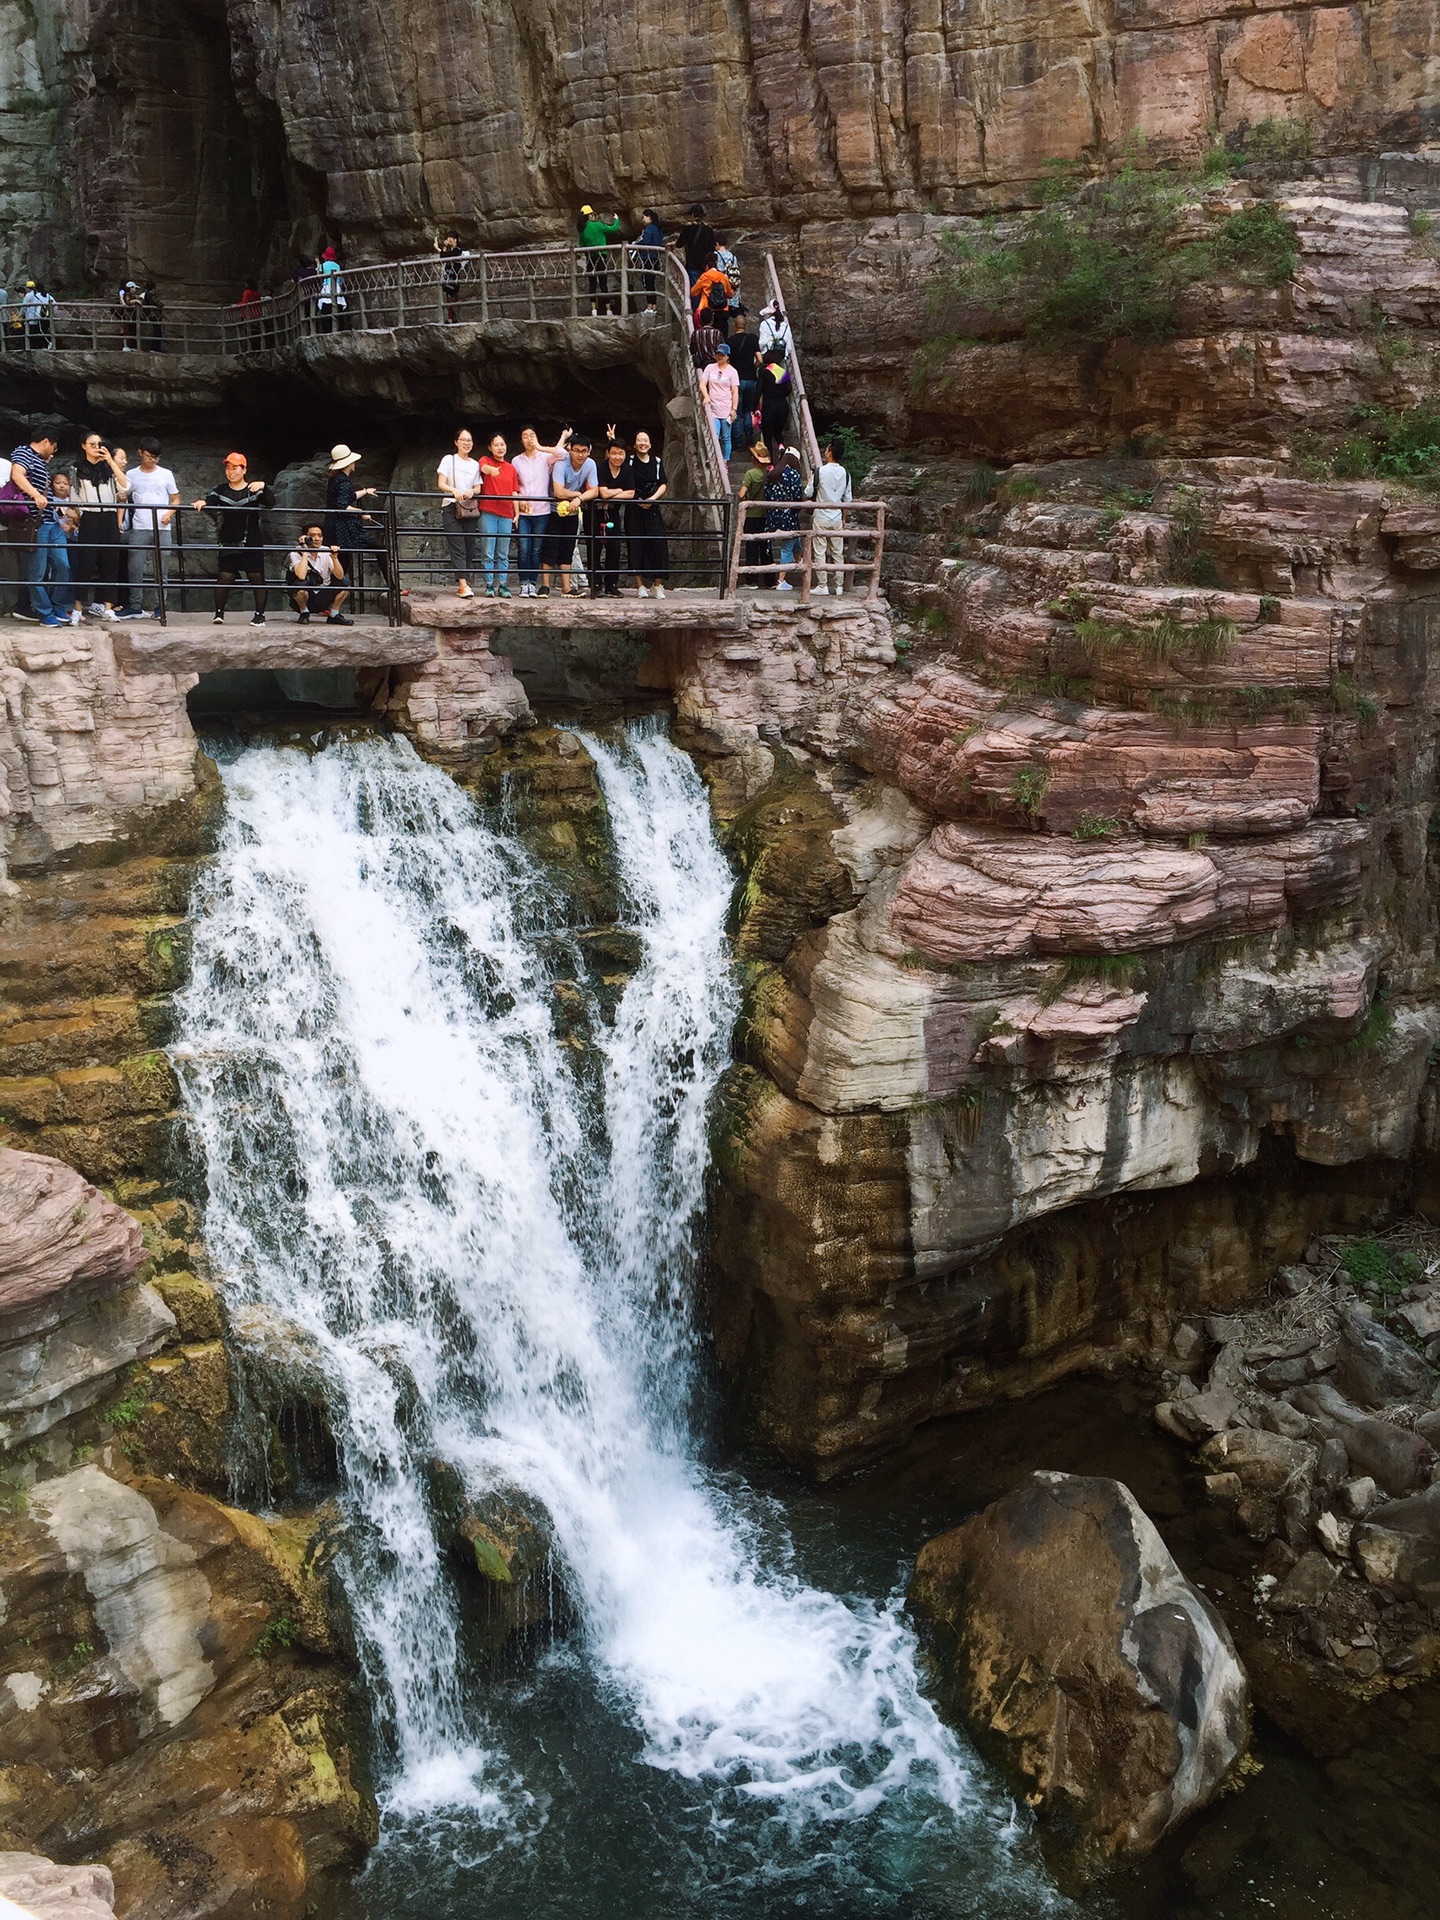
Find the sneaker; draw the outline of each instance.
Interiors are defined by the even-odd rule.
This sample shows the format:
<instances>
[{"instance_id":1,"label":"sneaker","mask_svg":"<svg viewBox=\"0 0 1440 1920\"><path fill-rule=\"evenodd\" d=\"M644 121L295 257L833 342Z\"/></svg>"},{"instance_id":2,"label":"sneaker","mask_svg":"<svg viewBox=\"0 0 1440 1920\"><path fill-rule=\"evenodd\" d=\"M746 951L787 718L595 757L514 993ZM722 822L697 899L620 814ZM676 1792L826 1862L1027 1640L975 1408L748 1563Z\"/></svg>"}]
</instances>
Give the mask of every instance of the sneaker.
<instances>
[{"instance_id":1,"label":"sneaker","mask_svg":"<svg viewBox=\"0 0 1440 1920\"><path fill-rule=\"evenodd\" d=\"M264 613L257 610L252 615L250 626L262 626L266 624L266 617Z\"/></svg>"},{"instance_id":2,"label":"sneaker","mask_svg":"<svg viewBox=\"0 0 1440 1920\"><path fill-rule=\"evenodd\" d=\"M352 619L341 612L332 612L327 615L327 624L351 627L355 624Z\"/></svg>"},{"instance_id":3,"label":"sneaker","mask_svg":"<svg viewBox=\"0 0 1440 1920\"><path fill-rule=\"evenodd\" d=\"M785 592L789 593L795 590L791 583L787 580L782 580L777 584L776 591Z\"/></svg>"},{"instance_id":4,"label":"sneaker","mask_svg":"<svg viewBox=\"0 0 1440 1920\"><path fill-rule=\"evenodd\" d=\"M487 586L485 590L485 597L495 597L496 589L492 586Z\"/></svg>"},{"instance_id":5,"label":"sneaker","mask_svg":"<svg viewBox=\"0 0 1440 1920\"><path fill-rule=\"evenodd\" d=\"M125 608L120 610L114 617L120 620L138 620L146 617L140 609Z\"/></svg>"},{"instance_id":6,"label":"sneaker","mask_svg":"<svg viewBox=\"0 0 1440 1920\"><path fill-rule=\"evenodd\" d=\"M300 611L297 615L297 624L309 624L311 620L311 615L308 609Z\"/></svg>"},{"instance_id":7,"label":"sneaker","mask_svg":"<svg viewBox=\"0 0 1440 1920\"><path fill-rule=\"evenodd\" d=\"M69 625L69 621L52 613L43 617L40 622L43 626L51 628L63 628Z\"/></svg>"},{"instance_id":8,"label":"sneaker","mask_svg":"<svg viewBox=\"0 0 1440 1920\"><path fill-rule=\"evenodd\" d=\"M829 597L829 589L825 586L817 586L812 588L812 597L817 596Z\"/></svg>"},{"instance_id":9,"label":"sneaker","mask_svg":"<svg viewBox=\"0 0 1440 1920\"><path fill-rule=\"evenodd\" d=\"M77 627L81 624L83 616L81 610L78 605L72 609L68 617L69 624L73 627Z\"/></svg>"},{"instance_id":10,"label":"sneaker","mask_svg":"<svg viewBox=\"0 0 1440 1920\"><path fill-rule=\"evenodd\" d=\"M16 608L11 617L22 622L37 624L41 624L41 616L29 610Z\"/></svg>"},{"instance_id":11,"label":"sneaker","mask_svg":"<svg viewBox=\"0 0 1440 1920\"><path fill-rule=\"evenodd\" d=\"M212 620L212 624L217 625L223 625L225 618L224 613L216 611L213 615Z\"/></svg>"},{"instance_id":12,"label":"sneaker","mask_svg":"<svg viewBox=\"0 0 1440 1920\"><path fill-rule=\"evenodd\" d=\"M161 616L158 608L144 613L141 617L152 620L159 621Z\"/></svg>"},{"instance_id":13,"label":"sneaker","mask_svg":"<svg viewBox=\"0 0 1440 1920\"><path fill-rule=\"evenodd\" d=\"M650 591L648 587L641 583L637 589L639 597L647 599L650 597Z\"/></svg>"},{"instance_id":14,"label":"sneaker","mask_svg":"<svg viewBox=\"0 0 1440 1920\"><path fill-rule=\"evenodd\" d=\"M467 583L457 587L456 594L456 598L462 598L474 597L474 591Z\"/></svg>"},{"instance_id":15,"label":"sneaker","mask_svg":"<svg viewBox=\"0 0 1440 1920\"><path fill-rule=\"evenodd\" d=\"M510 589L506 586L502 585L496 591L498 597L510 598L513 597Z\"/></svg>"},{"instance_id":16,"label":"sneaker","mask_svg":"<svg viewBox=\"0 0 1440 1920\"><path fill-rule=\"evenodd\" d=\"M653 587L653 596L658 600L664 600L666 597L666 590L662 583L656 582Z\"/></svg>"},{"instance_id":17,"label":"sneaker","mask_svg":"<svg viewBox=\"0 0 1440 1920\"><path fill-rule=\"evenodd\" d=\"M98 601L89 604L86 610L91 617L103 618L108 610L104 603Z\"/></svg>"}]
</instances>

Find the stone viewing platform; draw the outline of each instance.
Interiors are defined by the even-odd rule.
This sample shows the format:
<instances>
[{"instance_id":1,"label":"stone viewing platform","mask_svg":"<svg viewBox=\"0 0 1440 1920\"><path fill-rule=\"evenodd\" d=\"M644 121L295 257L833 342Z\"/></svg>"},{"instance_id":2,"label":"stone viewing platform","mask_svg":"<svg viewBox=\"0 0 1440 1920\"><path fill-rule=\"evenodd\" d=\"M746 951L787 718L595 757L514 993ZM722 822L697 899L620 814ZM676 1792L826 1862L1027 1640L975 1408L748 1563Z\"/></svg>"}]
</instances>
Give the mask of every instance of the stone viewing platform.
<instances>
[{"instance_id":1,"label":"stone viewing platform","mask_svg":"<svg viewBox=\"0 0 1440 1920\"><path fill-rule=\"evenodd\" d=\"M449 593L407 595L404 620L399 626L374 615L358 615L352 627L332 626L322 619L301 627L289 614L269 619L264 627L251 626L242 611L221 629L206 612L171 614L167 623L98 622L111 635L118 667L130 673L408 666L431 660L444 650L463 651L491 644L491 636L515 630L660 635L702 632L711 640L735 640L803 615L828 626L869 620L882 606L859 595L816 599L802 608L799 595L768 591L723 598L704 591L677 591L662 601L581 597L457 599Z\"/></svg>"}]
</instances>

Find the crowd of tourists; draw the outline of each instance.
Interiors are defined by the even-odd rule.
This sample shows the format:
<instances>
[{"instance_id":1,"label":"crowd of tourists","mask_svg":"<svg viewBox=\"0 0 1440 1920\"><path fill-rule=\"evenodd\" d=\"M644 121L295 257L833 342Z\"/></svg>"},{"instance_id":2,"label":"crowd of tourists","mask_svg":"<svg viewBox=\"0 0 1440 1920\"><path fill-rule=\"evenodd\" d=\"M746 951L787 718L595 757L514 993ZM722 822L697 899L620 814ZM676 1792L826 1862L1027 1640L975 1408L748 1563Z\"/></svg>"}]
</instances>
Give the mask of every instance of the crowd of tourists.
<instances>
[{"instance_id":1,"label":"crowd of tourists","mask_svg":"<svg viewBox=\"0 0 1440 1920\"><path fill-rule=\"evenodd\" d=\"M0 492L0 532L20 560L26 589L14 617L54 627L91 618L154 618L153 587L172 582L176 515L185 509L207 516L212 536L188 544L208 568L215 623L223 624L233 591L249 592L254 625L265 624L272 588L278 586L301 624L321 614L329 624L347 625L362 560L369 559L387 591L395 584L379 489L355 483L362 454L341 442L329 451L322 506L285 510L293 534L278 543L281 579L272 578L278 547L266 528L277 501L271 483L252 475L247 455L232 450L212 488L187 500L157 438L137 440L134 459L96 430L82 433L73 461L58 462L61 427L46 423L13 452ZM619 596L632 585L638 597L664 599L673 574L666 504L674 499L670 472L646 429L623 438L611 422L597 446L586 431L566 429L547 445L527 426L514 453L498 431L481 448L464 427L435 467L435 497L457 597ZM745 518L742 562L752 582L788 591L800 554L799 502L807 493L795 451L755 439L740 489ZM829 445L807 492L815 504L813 553L819 593L843 592L842 512L853 491L838 447ZM705 563L681 576L712 573Z\"/></svg>"}]
</instances>

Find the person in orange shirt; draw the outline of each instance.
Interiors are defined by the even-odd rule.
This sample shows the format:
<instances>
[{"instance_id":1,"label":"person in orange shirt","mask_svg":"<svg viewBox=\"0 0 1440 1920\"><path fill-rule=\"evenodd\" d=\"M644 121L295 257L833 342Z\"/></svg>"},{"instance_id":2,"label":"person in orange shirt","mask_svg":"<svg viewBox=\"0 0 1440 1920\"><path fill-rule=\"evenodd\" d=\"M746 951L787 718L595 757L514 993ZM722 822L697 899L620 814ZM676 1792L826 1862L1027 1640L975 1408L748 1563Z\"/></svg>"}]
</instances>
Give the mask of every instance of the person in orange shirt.
<instances>
[{"instance_id":1,"label":"person in orange shirt","mask_svg":"<svg viewBox=\"0 0 1440 1920\"><path fill-rule=\"evenodd\" d=\"M698 326L707 320L719 327L723 337L729 305L735 290L732 282L716 263L716 255L711 253L707 267L693 283L691 289L692 313Z\"/></svg>"}]
</instances>

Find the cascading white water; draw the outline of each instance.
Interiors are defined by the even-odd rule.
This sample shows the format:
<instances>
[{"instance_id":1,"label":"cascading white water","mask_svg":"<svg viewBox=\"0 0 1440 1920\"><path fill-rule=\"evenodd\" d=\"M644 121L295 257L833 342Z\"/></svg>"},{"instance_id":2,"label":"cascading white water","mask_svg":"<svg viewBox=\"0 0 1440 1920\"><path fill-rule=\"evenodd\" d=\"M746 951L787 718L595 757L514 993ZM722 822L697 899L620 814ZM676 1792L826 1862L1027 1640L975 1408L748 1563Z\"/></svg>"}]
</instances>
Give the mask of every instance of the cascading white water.
<instances>
[{"instance_id":1,"label":"cascading white water","mask_svg":"<svg viewBox=\"0 0 1440 1920\"><path fill-rule=\"evenodd\" d=\"M517 842L483 822L452 782L399 742L340 743L318 754L254 749L227 769L228 818L218 859L196 902L194 963L176 1053L208 1180L206 1236L232 1305L264 1309L303 1337L323 1373L342 1461L353 1543L346 1577L369 1679L392 1755L385 1795L397 1813L460 1803L505 1817L505 1764L485 1723L483 1686L465 1698L454 1599L426 1505L427 1462L449 1460L473 1490L514 1485L547 1510L593 1672L638 1724L651 1766L831 1817L862 1814L904 1785L953 1812L986 1795L918 1687L909 1629L890 1607L842 1600L791 1573L768 1516L702 1467L693 1435L690 1285L706 1161L706 1112L735 1014L722 929L731 884L693 767L660 734L642 729L618 746L591 741L608 807L625 902L643 957L599 1043L602 1073L584 1072L553 1019L552 958L565 913Z\"/></svg>"}]
</instances>

